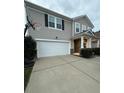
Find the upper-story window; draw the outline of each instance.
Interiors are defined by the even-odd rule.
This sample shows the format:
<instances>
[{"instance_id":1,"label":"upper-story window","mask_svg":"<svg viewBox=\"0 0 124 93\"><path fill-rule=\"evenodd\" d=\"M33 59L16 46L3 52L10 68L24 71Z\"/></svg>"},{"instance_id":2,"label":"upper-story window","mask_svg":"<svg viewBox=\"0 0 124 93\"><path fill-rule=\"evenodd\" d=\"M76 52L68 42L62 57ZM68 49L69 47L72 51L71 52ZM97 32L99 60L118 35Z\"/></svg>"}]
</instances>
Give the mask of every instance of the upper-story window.
<instances>
[{"instance_id":1,"label":"upper-story window","mask_svg":"<svg viewBox=\"0 0 124 93\"><path fill-rule=\"evenodd\" d=\"M62 29L62 19L60 18L56 18L56 28L58 29Z\"/></svg>"},{"instance_id":2,"label":"upper-story window","mask_svg":"<svg viewBox=\"0 0 124 93\"><path fill-rule=\"evenodd\" d=\"M75 26L75 32L78 33L80 32L80 23L77 23L76 21Z\"/></svg>"},{"instance_id":3,"label":"upper-story window","mask_svg":"<svg viewBox=\"0 0 124 93\"><path fill-rule=\"evenodd\" d=\"M82 31L86 30L86 25L82 25Z\"/></svg>"},{"instance_id":4,"label":"upper-story window","mask_svg":"<svg viewBox=\"0 0 124 93\"><path fill-rule=\"evenodd\" d=\"M48 19L48 26L51 27L55 28L55 17L53 16L49 16Z\"/></svg>"},{"instance_id":5,"label":"upper-story window","mask_svg":"<svg viewBox=\"0 0 124 93\"><path fill-rule=\"evenodd\" d=\"M87 27L87 30L91 30L91 27Z\"/></svg>"},{"instance_id":6,"label":"upper-story window","mask_svg":"<svg viewBox=\"0 0 124 93\"><path fill-rule=\"evenodd\" d=\"M60 19L62 18L56 17L52 15L45 14L45 26L48 27L61 30L64 30L64 20Z\"/></svg>"}]
</instances>

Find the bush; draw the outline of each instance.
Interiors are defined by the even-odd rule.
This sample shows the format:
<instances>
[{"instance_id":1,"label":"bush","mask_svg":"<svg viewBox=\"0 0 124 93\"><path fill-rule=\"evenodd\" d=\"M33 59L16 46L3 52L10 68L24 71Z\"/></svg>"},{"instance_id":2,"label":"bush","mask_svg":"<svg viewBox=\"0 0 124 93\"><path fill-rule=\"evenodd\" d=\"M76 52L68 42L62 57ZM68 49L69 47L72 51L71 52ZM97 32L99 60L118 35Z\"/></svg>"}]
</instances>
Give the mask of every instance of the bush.
<instances>
[{"instance_id":1,"label":"bush","mask_svg":"<svg viewBox=\"0 0 124 93\"><path fill-rule=\"evenodd\" d=\"M100 48L93 48L93 50L94 54L100 56Z\"/></svg>"},{"instance_id":2,"label":"bush","mask_svg":"<svg viewBox=\"0 0 124 93\"><path fill-rule=\"evenodd\" d=\"M91 48L84 48L80 50L80 56L82 57L89 58L93 56L93 49Z\"/></svg>"},{"instance_id":3,"label":"bush","mask_svg":"<svg viewBox=\"0 0 124 93\"><path fill-rule=\"evenodd\" d=\"M24 38L24 58L26 58L30 60L33 60L36 56L37 52L36 47L36 41L30 36L28 36Z\"/></svg>"}]
</instances>

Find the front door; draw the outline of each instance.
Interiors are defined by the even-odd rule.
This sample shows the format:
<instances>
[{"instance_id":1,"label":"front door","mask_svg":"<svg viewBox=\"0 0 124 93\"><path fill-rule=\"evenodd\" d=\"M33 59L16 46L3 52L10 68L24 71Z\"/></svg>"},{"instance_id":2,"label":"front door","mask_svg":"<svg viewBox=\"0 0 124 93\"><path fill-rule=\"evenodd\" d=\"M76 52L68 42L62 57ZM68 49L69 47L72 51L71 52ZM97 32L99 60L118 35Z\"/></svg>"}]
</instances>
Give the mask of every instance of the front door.
<instances>
[{"instance_id":1,"label":"front door","mask_svg":"<svg viewBox=\"0 0 124 93\"><path fill-rule=\"evenodd\" d=\"M76 53L80 53L81 41L81 39L75 39L74 42L74 52Z\"/></svg>"}]
</instances>

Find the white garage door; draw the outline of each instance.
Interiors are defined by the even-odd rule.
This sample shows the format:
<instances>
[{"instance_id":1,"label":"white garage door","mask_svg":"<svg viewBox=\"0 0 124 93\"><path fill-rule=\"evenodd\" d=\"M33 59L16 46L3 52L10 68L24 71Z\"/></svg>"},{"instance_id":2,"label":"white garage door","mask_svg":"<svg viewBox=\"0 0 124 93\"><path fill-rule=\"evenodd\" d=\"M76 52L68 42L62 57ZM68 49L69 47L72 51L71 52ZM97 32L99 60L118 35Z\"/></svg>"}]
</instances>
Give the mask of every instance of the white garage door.
<instances>
[{"instance_id":1,"label":"white garage door","mask_svg":"<svg viewBox=\"0 0 124 93\"><path fill-rule=\"evenodd\" d=\"M37 41L37 54L38 58L41 57L54 56L61 55L65 55L70 54L69 42L65 42L53 41Z\"/></svg>"}]
</instances>

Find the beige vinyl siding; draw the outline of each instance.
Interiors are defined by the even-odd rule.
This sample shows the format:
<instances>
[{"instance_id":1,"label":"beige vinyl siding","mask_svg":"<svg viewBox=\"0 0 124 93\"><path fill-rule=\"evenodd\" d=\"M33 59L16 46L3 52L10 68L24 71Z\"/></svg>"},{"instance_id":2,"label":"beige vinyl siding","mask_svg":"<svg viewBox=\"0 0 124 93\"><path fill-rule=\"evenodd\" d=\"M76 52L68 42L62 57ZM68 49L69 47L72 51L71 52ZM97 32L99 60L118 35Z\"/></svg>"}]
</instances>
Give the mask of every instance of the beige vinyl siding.
<instances>
[{"instance_id":1,"label":"beige vinyl siding","mask_svg":"<svg viewBox=\"0 0 124 93\"><path fill-rule=\"evenodd\" d=\"M45 27L45 18L44 14L46 14L39 11L34 10L30 8L28 8L28 14L30 14L30 15L34 21L40 24L41 24L41 25L40 29L33 31L34 30L30 29L29 33L33 38L48 39L56 39L57 36L59 40L70 40L71 39L72 27L71 21L64 20L65 29L61 31L62 30L52 29L48 27Z\"/></svg>"},{"instance_id":2,"label":"beige vinyl siding","mask_svg":"<svg viewBox=\"0 0 124 93\"><path fill-rule=\"evenodd\" d=\"M86 18L80 18L73 21L79 23L80 23L80 31L82 31L82 25L83 25L87 26L84 28L88 29L88 27L92 27L92 25L90 25L90 24ZM75 32L75 34L76 34L76 33Z\"/></svg>"}]
</instances>

